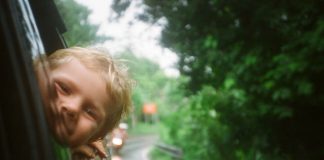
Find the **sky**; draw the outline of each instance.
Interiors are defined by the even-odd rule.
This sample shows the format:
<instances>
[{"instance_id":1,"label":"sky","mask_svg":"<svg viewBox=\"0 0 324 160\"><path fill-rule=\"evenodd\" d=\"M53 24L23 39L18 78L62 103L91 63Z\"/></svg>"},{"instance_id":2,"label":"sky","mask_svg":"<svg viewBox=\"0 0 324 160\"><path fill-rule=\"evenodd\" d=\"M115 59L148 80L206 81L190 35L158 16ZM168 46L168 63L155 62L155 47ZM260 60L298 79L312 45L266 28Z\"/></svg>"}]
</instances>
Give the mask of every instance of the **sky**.
<instances>
[{"instance_id":1,"label":"sky","mask_svg":"<svg viewBox=\"0 0 324 160\"><path fill-rule=\"evenodd\" d=\"M162 47L159 42L161 36L161 32L166 21L162 19L154 25L146 23L140 21L135 18L136 14L143 12L143 6L140 0L133 0L130 6L121 18L117 21L112 19L115 15L114 11L110 7L113 0L75 0L79 3L89 8L92 12L89 18L90 23L96 24L100 26L98 33L107 36L112 37L112 40L109 40L99 45L103 45L106 48L113 54L115 54L127 50L131 50L136 56L143 57L147 58L160 65L163 70L167 76L174 77L179 76L179 71L175 68L178 61L178 58L176 54L167 48Z\"/></svg>"}]
</instances>

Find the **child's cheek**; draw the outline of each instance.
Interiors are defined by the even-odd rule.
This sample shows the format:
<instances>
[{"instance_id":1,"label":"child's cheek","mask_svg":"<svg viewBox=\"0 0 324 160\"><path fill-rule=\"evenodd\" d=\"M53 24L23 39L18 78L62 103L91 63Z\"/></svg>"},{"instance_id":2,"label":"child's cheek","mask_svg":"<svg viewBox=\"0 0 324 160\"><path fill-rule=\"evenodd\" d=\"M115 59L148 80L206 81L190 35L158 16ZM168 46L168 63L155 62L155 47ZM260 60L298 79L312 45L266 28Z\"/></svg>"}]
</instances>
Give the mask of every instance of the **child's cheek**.
<instances>
[{"instance_id":1,"label":"child's cheek","mask_svg":"<svg viewBox=\"0 0 324 160\"><path fill-rule=\"evenodd\" d=\"M74 133L80 135L78 136L80 137L76 138L80 140L78 141L87 142L92 138L90 137L93 137L96 132L97 128L97 125L93 122L85 118L81 121L81 122L77 129Z\"/></svg>"}]
</instances>

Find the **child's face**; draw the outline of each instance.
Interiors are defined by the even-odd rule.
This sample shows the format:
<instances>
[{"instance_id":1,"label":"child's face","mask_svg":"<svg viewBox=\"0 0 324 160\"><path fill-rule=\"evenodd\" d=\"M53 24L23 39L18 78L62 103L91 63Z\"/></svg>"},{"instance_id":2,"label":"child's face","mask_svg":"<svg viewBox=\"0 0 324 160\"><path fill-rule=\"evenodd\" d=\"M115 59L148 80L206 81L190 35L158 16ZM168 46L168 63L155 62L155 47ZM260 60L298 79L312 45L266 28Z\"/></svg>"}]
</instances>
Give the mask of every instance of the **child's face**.
<instances>
[{"instance_id":1,"label":"child's face","mask_svg":"<svg viewBox=\"0 0 324 160\"><path fill-rule=\"evenodd\" d=\"M48 95L43 97L48 109L46 109L50 125L58 140L62 143L68 144L70 146L76 146L87 143L94 135L98 133L102 126L106 115L106 109L109 103L106 88L106 84L99 74L87 68L76 59L71 60L73 61L61 65L53 70L49 71L50 83L50 91L40 85L42 90L42 94Z\"/></svg>"}]
</instances>

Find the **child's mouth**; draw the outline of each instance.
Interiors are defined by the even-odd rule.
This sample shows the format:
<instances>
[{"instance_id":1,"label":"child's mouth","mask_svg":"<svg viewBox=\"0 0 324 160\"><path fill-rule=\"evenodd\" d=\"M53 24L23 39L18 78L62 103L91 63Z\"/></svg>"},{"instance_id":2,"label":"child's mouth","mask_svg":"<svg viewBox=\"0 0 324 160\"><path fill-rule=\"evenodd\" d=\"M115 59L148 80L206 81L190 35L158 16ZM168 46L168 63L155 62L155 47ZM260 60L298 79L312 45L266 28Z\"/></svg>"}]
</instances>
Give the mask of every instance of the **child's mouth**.
<instances>
[{"instance_id":1,"label":"child's mouth","mask_svg":"<svg viewBox=\"0 0 324 160\"><path fill-rule=\"evenodd\" d=\"M64 145L68 145L69 141L69 135L71 135L71 129L69 129L70 127L66 124L68 123L66 119L60 112L55 112L57 113L53 115L54 119L53 127L55 131L54 131L56 135L55 136L56 138L59 142L60 143Z\"/></svg>"},{"instance_id":2,"label":"child's mouth","mask_svg":"<svg viewBox=\"0 0 324 160\"><path fill-rule=\"evenodd\" d=\"M71 119L67 113L65 112L61 112L60 117L62 120L62 124L65 131L67 135L72 135L75 129L74 121L72 120Z\"/></svg>"}]
</instances>

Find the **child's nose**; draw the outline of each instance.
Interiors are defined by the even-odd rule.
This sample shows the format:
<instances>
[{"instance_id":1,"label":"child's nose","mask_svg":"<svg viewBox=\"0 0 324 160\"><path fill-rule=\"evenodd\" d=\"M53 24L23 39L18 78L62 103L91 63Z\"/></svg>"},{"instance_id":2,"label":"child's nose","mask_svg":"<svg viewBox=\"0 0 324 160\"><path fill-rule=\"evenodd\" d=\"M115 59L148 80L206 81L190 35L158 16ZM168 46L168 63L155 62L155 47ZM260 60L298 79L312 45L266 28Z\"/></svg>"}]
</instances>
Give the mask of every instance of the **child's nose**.
<instances>
[{"instance_id":1,"label":"child's nose","mask_svg":"<svg viewBox=\"0 0 324 160\"><path fill-rule=\"evenodd\" d=\"M66 129L69 134L74 132L76 127L79 120L79 112L76 106L67 105L63 105L61 109L62 117L64 119L62 119Z\"/></svg>"},{"instance_id":2,"label":"child's nose","mask_svg":"<svg viewBox=\"0 0 324 160\"><path fill-rule=\"evenodd\" d=\"M77 107L67 106L63 106L63 108L62 108L69 120L76 120L78 117L78 109L75 108Z\"/></svg>"},{"instance_id":3,"label":"child's nose","mask_svg":"<svg viewBox=\"0 0 324 160\"><path fill-rule=\"evenodd\" d=\"M67 115L69 118L69 119L73 120L77 119L77 112L73 110L68 109L67 111Z\"/></svg>"},{"instance_id":4,"label":"child's nose","mask_svg":"<svg viewBox=\"0 0 324 160\"><path fill-rule=\"evenodd\" d=\"M63 105L63 110L64 110L66 115L68 116L70 120L76 120L78 118L81 108L81 107L80 103L74 102L75 103L70 103L65 105L64 107Z\"/></svg>"}]
</instances>

